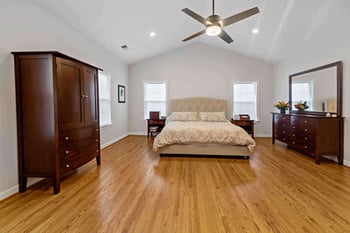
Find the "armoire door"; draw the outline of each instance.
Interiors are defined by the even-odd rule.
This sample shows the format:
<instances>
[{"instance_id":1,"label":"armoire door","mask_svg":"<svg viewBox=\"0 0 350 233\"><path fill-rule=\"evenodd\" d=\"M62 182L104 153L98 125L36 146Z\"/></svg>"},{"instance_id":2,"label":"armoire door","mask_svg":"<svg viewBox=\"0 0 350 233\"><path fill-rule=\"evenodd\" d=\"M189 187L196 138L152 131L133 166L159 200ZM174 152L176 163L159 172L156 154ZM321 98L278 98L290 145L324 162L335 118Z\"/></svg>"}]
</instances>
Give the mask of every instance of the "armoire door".
<instances>
[{"instance_id":1,"label":"armoire door","mask_svg":"<svg viewBox=\"0 0 350 233\"><path fill-rule=\"evenodd\" d=\"M98 125L99 121L99 116L98 95L98 78L97 74L96 69L94 69L84 66L84 107L85 111L84 112L85 126Z\"/></svg>"},{"instance_id":2,"label":"armoire door","mask_svg":"<svg viewBox=\"0 0 350 233\"><path fill-rule=\"evenodd\" d=\"M57 68L57 98L59 114L59 125L61 129L75 128L84 126L84 100L83 79L84 75L82 65L76 62L65 59L60 58L56 58Z\"/></svg>"}]
</instances>

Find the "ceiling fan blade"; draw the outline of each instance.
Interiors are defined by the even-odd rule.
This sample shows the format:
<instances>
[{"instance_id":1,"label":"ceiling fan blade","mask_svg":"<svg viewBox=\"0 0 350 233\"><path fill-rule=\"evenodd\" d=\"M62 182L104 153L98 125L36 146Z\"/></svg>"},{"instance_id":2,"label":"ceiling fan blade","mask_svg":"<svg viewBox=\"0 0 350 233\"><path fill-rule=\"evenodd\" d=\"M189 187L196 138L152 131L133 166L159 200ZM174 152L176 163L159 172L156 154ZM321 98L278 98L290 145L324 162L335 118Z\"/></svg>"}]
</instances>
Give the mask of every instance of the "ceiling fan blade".
<instances>
[{"instance_id":1,"label":"ceiling fan blade","mask_svg":"<svg viewBox=\"0 0 350 233\"><path fill-rule=\"evenodd\" d=\"M256 14L259 13L259 9L256 7L250 9L234 15L224 19L223 21L222 19L222 26L224 27L244 19Z\"/></svg>"},{"instance_id":2,"label":"ceiling fan blade","mask_svg":"<svg viewBox=\"0 0 350 233\"><path fill-rule=\"evenodd\" d=\"M196 20L204 25L208 25L206 24L208 23L206 19L196 13L191 10L187 8L183 8L185 9L182 9L182 11L190 16Z\"/></svg>"},{"instance_id":3,"label":"ceiling fan blade","mask_svg":"<svg viewBox=\"0 0 350 233\"><path fill-rule=\"evenodd\" d=\"M187 41L194 38L199 36L205 33L205 30L201 31L188 37L183 40L183 42Z\"/></svg>"},{"instance_id":4,"label":"ceiling fan blade","mask_svg":"<svg viewBox=\"0 0 350 233\"><path fill-rule=\"evenodd\" d=\"M229 44L233 42L233 40L223 29L220 34L218 36L222 39Z\"/></svg>"}]
</instances>

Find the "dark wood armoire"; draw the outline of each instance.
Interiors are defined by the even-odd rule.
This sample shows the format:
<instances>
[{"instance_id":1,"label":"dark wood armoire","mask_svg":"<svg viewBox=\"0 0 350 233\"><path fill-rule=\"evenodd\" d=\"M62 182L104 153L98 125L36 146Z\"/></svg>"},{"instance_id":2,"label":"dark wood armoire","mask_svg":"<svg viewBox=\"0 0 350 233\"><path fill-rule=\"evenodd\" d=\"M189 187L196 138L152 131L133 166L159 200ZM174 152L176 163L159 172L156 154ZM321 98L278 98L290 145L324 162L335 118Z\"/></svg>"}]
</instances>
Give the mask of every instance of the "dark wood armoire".
<instances>
[{"instance_id":1,"label":"dark wood armoire","mask_svg":"<svg viewBox=\"0 0 350 233\"><path fill-rule=\"evenodd\" d=\"M53 50L45 52L13 52L15 63L16 97L17 113L19 192L26 191L27 177L52 177L54 193L60 193L60 176L72 171L95 158L98 166L100 163L100 145L98 87L98 68Z\"/></svg>"}]
</instances>

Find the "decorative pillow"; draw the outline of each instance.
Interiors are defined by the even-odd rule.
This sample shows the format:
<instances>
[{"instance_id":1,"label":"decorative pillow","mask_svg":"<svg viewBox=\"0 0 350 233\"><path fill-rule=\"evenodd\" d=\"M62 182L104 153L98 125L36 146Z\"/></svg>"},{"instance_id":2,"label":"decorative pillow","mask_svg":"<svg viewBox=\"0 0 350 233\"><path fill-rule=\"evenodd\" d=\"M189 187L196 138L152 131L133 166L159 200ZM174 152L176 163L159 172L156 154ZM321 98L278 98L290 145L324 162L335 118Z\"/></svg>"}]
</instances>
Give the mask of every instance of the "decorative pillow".
<instances>
[{"instance_id":1,"label":"decorative pillow","mask_svg":"<svg viewBox=\"0 0 350 233\"><path fill-rule=\"evenodd\" d=\"M227 121L226 120L225 113L223 112L200 112L199 115L199 120L202 121L219 122Z\"/></svg>"},{"instance_id":2,"label":"decorative pillow","mask_svg":"<svg viewBox=\"0 0 350 233\"><path fill-rule=\"evenodd\" d=\"M197 112L173 112L171 116L171 120L176 121L197 121Z\"/></svg>"}]
</instances>

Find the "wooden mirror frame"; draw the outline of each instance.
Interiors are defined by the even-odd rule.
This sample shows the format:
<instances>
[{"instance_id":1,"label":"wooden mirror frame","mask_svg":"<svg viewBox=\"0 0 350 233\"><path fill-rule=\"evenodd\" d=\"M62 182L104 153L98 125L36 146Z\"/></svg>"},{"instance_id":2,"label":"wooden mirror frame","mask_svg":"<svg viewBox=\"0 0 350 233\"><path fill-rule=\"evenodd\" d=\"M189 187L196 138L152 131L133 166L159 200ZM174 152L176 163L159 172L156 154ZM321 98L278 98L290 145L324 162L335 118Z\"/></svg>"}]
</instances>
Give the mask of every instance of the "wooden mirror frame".
<instances>
[{"instance_id":1,"label":"wooden mirror frame","mask_svg":"<svg viewBox=\"0 0 350 233\"><path fill-rule=\"evenodd\" d=\"M337 89L337 116L340 117L342 116L342 87L343 71L342 64L341 60L336 62L332 63L321 66L307 70L293 74L289 76L289 102L292 103L292 81L294 77L317 71L319 71L323 69L331 68L332 67L336 67L336 71ZM290 112L295 113L301 114L316 115L325 115L326 113L327 112L311 111L300 111L292 110L292 105L290 108Z\"/></svg>"}]
</instances>

